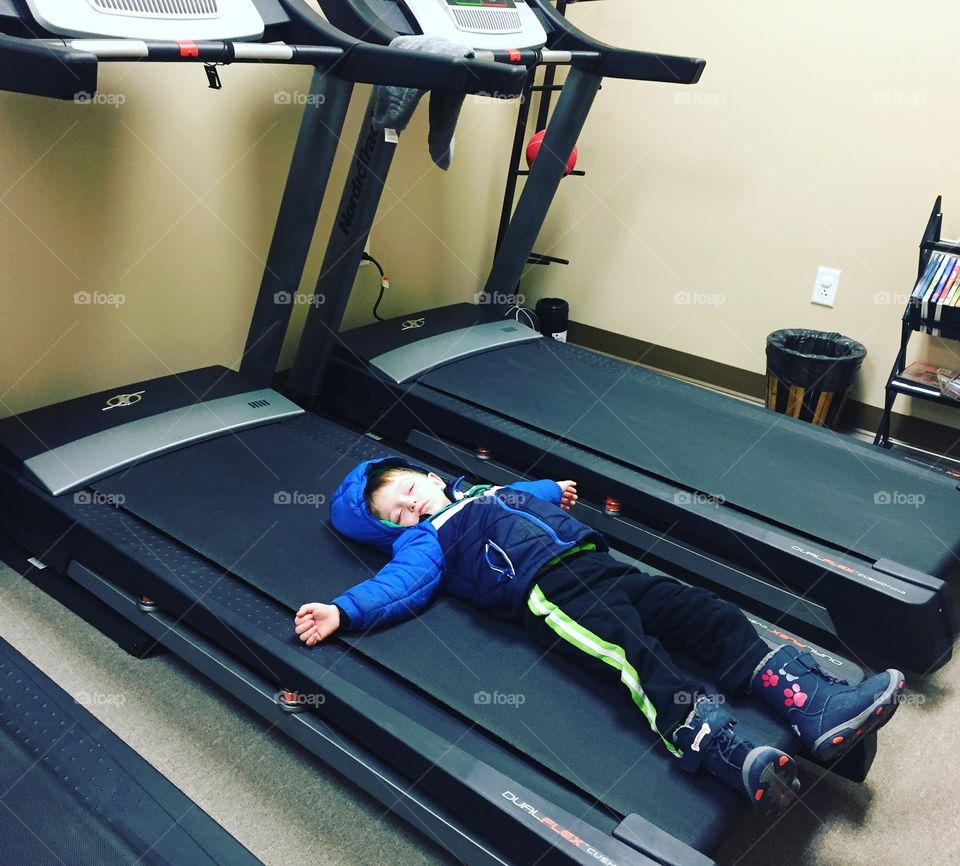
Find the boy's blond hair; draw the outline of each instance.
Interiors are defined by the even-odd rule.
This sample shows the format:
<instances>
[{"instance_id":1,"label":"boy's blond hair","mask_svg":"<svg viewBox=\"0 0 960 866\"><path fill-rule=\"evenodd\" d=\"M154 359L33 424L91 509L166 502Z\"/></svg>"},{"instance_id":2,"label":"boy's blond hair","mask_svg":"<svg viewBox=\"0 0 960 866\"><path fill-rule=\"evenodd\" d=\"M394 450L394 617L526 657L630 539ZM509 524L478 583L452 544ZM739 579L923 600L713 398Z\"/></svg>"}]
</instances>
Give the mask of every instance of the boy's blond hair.
<instances>
[{"instance_id":1,"label":"boy's blond hair","mask_svg":"<svg viewBox=\"0 0 960 866\"><path fill-rule=\"evenodd\" d=\"M371 514L375 514L373 503L373 498L385 485L402 476L408 474L426 477L426 473L408 466L390 466L383 469L377 470L369 474L364 490L364 501Z\"/></svg>"}]
</instances>

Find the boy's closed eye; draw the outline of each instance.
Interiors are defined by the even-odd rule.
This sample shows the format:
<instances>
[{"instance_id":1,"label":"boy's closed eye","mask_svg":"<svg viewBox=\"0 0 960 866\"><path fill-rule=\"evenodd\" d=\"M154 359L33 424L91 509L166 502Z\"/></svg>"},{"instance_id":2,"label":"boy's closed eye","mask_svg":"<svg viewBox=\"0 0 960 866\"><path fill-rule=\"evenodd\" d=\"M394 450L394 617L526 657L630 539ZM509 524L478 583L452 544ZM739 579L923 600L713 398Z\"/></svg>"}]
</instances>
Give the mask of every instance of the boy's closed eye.
<instances>
[{"instance_id":1,"label":"boy's closed eye","mask_svg":"<svg viewBox=\"0 0 960 866\"><path fill-rule=\"evenodd\" d=\"M395 511L391 515L392 522L399 524L401 521L401 508L399 504ZM409 497L413 494L414 483L412 480L406 486L405 494Z\"/></svg>"}]
</instances>

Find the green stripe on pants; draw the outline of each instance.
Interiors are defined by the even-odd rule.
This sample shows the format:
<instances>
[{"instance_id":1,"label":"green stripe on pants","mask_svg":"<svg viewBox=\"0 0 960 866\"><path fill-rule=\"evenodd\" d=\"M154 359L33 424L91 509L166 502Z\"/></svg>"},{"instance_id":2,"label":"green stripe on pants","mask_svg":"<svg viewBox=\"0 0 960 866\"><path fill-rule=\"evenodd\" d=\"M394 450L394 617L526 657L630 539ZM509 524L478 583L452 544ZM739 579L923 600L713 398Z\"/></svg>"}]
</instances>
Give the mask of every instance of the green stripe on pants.
<instances>
[{"instance_id":1,"label":"green stripe on pants","mask_svg":"<svg viewBox=\"0 0 960 866\"><path fill-rule=\"evenodd\" d=\"M668 750L676 756L680 756L682 751L662 735L656 724L657 712L642 688L635 668L629 663L622 648L606 641L573 620L554 604L547 600L539 586L535 584L528 598L528 607L536 615L543 618L544 622L561 638L586 654L607 664L619 671L621 682L627 687L634 702L646 718L652 730L661 738Z\"/></svg>"}]
</instances>

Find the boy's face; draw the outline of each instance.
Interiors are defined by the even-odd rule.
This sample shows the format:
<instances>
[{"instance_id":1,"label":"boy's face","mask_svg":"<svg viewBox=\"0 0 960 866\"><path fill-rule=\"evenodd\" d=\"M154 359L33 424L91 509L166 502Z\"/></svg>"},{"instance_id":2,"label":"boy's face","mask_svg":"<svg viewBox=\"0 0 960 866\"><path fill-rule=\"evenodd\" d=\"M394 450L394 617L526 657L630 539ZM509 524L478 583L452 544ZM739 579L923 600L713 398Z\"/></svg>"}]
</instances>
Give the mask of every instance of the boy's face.
<instances>
[{"instance_id":1,"label":"boy's face","mask_svg":"<svg viewBox=\"0 0 960 866\"><path fill-rule=\"evenodd\" d=\"M413 472L403 472L395 475L375 492L371 498L372 509L377 519L388 520L402 526L417 525L423 516L434 514L451 502L443 493L445 484L439 476L432 472L427 475Z\"/></svg>"}]
</instances>

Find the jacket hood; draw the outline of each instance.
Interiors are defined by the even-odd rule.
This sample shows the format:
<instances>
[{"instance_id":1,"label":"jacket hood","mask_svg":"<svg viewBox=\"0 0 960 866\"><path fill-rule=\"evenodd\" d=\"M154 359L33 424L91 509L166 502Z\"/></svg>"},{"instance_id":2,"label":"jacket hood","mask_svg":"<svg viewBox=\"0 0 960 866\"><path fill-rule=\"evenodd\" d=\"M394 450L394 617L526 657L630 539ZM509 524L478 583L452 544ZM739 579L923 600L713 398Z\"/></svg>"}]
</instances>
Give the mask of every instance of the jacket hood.
<instances>
[{"instance_id":1,"label":"jacket hood","mask_svg":"<svg viewBox=\"0 0 960 866\"><path fill-rule=\"evenodd\" d=\"M431 471L399 457L387 457L362 462L348 474L333 495L330 508L331 521L337 530L353 540L389 549L407 527L394 526L383 523L369 510L365 501L364 492L370 474L377 470L391 468L408 468L425 474Z\"/></svg>"}]
</instances>

